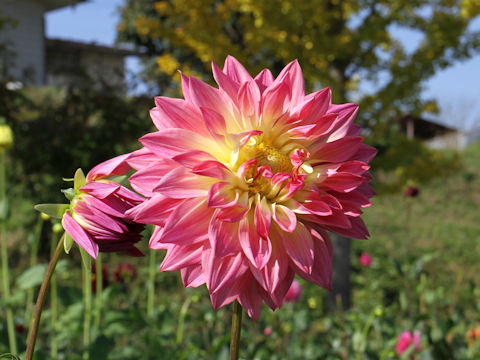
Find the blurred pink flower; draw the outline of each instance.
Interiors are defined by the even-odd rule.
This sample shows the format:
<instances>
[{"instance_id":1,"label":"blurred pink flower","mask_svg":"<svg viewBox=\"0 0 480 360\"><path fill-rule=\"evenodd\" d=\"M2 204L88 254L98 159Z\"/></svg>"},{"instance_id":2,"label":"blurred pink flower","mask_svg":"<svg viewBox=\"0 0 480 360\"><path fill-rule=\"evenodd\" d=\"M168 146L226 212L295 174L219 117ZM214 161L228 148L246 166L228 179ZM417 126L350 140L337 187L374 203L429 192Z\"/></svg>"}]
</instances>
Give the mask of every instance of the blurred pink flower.
<instances>
[{"instance_id":1,"label":"blurred pink flower","mask_svg":"<svg viewBox=\"0 0 480 360\"><path fill-rule=\"evenodd\" d=\"M266 336L270 336L273 332L272 328L270 327L266 327L264 330L264 335Z\"/></svg>"},{"instance_id":2,"label":"blurred pink flower","mask_svg":"<svg viewBox=\"0 0 480 360\"><path fill-rule=\"evenodd\" d=\"M300 298L302 292L302 288L298 280L294 279L290 287L285 296L284 301L287 302L297 302Z\"/></svg>"},{"instance_id":3,"label":"blurred pink flower","mask_svg":"<svg viewBox=\"0 0 480 360\"><path fill-rule=\"evenodd\" d=\"M253 79L237 60L228 56L223 69L212 63L214 77L219 86L218 90L195 78L182 75L183 100L157 96L150 114L158 130L139 139L144 146L126 160L137 172L129 178L132 187L150 199L128 212L137 222L158 226L150 240L151 249L167 249L167 254L161 265L161 270L180 270L185 287L195 287L206 283L215 310L237 299L252 318L257 320L263 300L273 309L280 307L296 274L327 289L331 289L332 249L327 230L355 238L366 238L369 233L360 217L363 208L372 205L368 199L375 194L369 185L368 163L377 151L362 143L361 128L353 122L359 106L352 104L333 105L329 88L305 95L301 68L296 60L288 64L276 78L266 68Z\"/></svg>"},{"instance_id":4,"label":"blurred pink flower","mask_svg":"<svg viewBox=\"0 0 480 360\"><path fill-rule=\"evenodd\" d=\"M372 262L372 258L371 257L368 253L364 252L363 252L360 257L359 259L360 265L364 266L365 267L370 267Z\"/></svg>"},{"instance_id":5,"label":"blurred pink flower","mask_svg":"<svg viewBox=\"0 0 480 360\"><path fill-rule=\"evenodd\" d=\"M418 187L414 186L410 186L405 190L404 195L404 197L417 197L419 195L420 191L420 189Z\"/></svg>"},{"instance_id":6,"label":"blurred pink flower","mask_svg":"<svg viewBox=\"0 0 480 360\"><path fill-rule=\"evenodd\" d=\"M127 283L135 279L137 275L135 268L132 264L128 263L120 263L122 264L118 264L114 272L115 282L118 283Z\"/></svg>"},{"instance_id":7,"label":"blurred pink flower","mask_svg":"<svg viewBox=\"0 0 480 360\"><path fill-rule=\"evenodd\" d=\"M403 331L399 336L397 341L396 350L398 355L401 356L409 347L413 345L416 352L421 350L420 337L420 332L416 330L413 334L409 331Z\"/></svg>"},{"instance_id":8,"label":"blurred pink flower","mask_svg":"<svg viewBox=\"0 0 480 360\"><path fill-rule=\"evenodd\" d=\"M133 256L144 256L134 245L141 240L141 234L145 226L133 222L130 216L126 215L126 211L142 202L144 198L123 186L108 179L109 176L124 172L127 166L123 160L127 157L123 155L98 165L91 170L85 179L80 169L76 172L74 192L69 208L64 213L62 219L62 225L66 231L78 245L82 247L89 255L96 259L99 252L119 252Z\"/></svg>"}]
</instances>

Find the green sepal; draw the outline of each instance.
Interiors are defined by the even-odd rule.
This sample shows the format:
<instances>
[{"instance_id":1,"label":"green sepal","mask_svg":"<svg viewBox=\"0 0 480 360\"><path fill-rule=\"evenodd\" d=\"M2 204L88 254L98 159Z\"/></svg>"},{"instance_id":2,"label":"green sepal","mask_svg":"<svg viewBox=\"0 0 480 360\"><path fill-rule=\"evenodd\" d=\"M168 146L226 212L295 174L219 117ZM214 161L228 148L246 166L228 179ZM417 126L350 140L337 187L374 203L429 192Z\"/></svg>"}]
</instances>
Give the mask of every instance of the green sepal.
<instances>
[{"instance_id":1,"label":"green sepal","mask_svg":"<svg viewBox=\"0 0 480 360\"><path fill-rule=\"evenodd\" d=\"M73 182L74 180L74 178L62 178L63 181L68 182Z\"/></svg>"},{"instance_id":2,"label":"green sepal","mask_svg":"<svg viewBox=\"0 0 480 360\"><path fill-rule=\"evenodd\" d=\"M65 197L70 201L72 201L75 195L75 192L73 188L70 188L66 189L61 189L62 193L64 193Z\"/></svg>"},{"instance_id":3,"label":"green sepal","mask_svg":"<svg viewBox=\"0 0 480 360\"><path fill-rule=\"evenodd\" d=\"M66 232L65 232L63 236L64 249L66 254L70 254L69 253L74 242L73 238Z\"/></svg>"},{"instance_id":4,"label":"green sepal","mask_svg":"<svg viewBox=\"0 0 480 360\"><path fill-rule=\"evenodd\" d=\"M34 206L34 209L49 216L53 218L60 219L64 216L63 215L70 205L68 204L38 204Z\"/></svg>"},{"instance_id":5,"label":"green sepal","mask_svg":"<svg viewBox=\"0 0 480 360\"><path fill-rule=\"evenodd\" d=\"M80 252L84 268L85 267L89 272L91 269L91 262L92 258L91 257L84 249L80 247Z\"/></svg>"},{"instance_id":6,"label":"green sepal","mask_svg":"<svg viewBox=\"0 0 480 360\"><path fill-rule=\"evenodd\" d=\"M122 184L127 178L127 176L125 175L117 175L113 176L110 176L108 179L118 184Z\"/></svg>"},{"instance_id":7,"label":"green sepal","mask_svg":"<svg viewBox=\"0 0 480 360\"><path fill-rule=\"evenodd\" d=\"M75 192L79 192L78 191L82 186L86 184L86 178L81 168L80 168L76 170L74 177L74 188Z\"/></svg>"}]
</instances>

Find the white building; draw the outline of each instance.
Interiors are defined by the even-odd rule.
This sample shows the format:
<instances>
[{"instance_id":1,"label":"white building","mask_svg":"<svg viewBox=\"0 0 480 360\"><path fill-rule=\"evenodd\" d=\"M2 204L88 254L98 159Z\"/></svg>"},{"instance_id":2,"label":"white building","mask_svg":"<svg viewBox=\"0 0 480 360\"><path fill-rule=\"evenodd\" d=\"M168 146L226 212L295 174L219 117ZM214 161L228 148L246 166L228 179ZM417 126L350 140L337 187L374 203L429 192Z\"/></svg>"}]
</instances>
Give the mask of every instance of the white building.
<instances>
[{"instance_id":1,"label":"white building","mask_svg":"<svg viewBox=\"0 0 480 360\"><path fill-rule=\"evenodd\" d=\"M133 55L132 52L105 46L58 39L49 39L45 37L44 15L49 11L83 2L84 0L0 0L0 19L6 18L11 20L0 32L0 44L6 46L7 51L0 52L0 62L7 71L10 80L16 80L26 84L37 85L78 86L91 85L92 79L94 87L98 89L106 86L117 89L121 92L125 91L125 79L124 56Z\"/></svg>"}]
</instances>

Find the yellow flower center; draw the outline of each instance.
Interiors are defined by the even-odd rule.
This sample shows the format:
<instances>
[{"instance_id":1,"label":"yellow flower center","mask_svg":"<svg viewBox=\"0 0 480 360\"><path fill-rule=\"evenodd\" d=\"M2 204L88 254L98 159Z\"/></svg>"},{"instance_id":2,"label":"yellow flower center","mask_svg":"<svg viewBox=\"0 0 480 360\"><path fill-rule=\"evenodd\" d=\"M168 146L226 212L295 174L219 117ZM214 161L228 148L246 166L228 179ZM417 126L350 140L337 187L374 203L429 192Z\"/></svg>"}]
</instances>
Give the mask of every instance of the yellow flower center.
<instances>
[{"instance_id":1,"label":"yellow flower center","mask_svg":"<svg viewBox=\"0 0 480 360\"><path fill-rule=\"evenodd\" d=\"M286 155L274 147L265 144L265 143L261 143L255 147L255 157L257 160L259 166L268 165L271 169L273 173L283 172L287 173L292 170L292 166L291 161L288 155Z\"/></svg>"}]
</instances>

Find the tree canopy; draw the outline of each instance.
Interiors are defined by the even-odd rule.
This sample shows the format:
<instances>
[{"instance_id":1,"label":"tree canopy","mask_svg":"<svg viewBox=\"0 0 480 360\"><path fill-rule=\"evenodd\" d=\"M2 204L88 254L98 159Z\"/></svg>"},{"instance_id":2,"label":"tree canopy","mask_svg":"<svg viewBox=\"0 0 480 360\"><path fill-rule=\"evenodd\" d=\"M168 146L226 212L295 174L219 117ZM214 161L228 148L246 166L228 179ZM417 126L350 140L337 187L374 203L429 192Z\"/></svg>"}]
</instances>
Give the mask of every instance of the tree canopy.
<instances>
[{"instance_id":1,"label":"tree canopy","mask_svg":"<svg viewBox=\"0 0 480 360\"><path fill-rule=\"evenodd\" d=\"M118 42L132 43L146 55L145 68L147 76L159 86L162 93L178 92L178 69L210 80L210 63L212 59L218 64L222 64L227 54L231 54L241 61L252 74L266 67L277 73L291 60L297 58L301 64L306 80L306 88L310 90L328 86L332 88L334 102L354 101L361 104L360 120L368 125L380 127L404 113L420 114L425 111L435 111L435 104L419 96L425 82L439 70L459 61L470 57L480 50L480 32L474 30L471 24L480 11L477 0L312 0L308 1L280 0L259 1L249 0L127 0L118 27ZM408 29L417 32L420 40L418 46L406 45L392 34L397 29Z\"/></svg>"}]
</instances>

